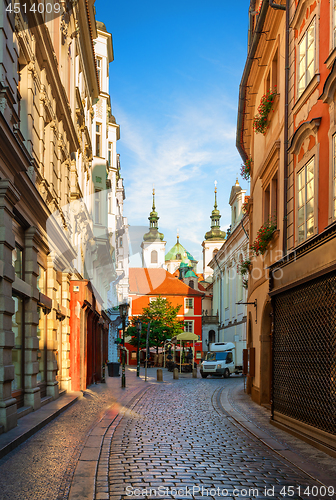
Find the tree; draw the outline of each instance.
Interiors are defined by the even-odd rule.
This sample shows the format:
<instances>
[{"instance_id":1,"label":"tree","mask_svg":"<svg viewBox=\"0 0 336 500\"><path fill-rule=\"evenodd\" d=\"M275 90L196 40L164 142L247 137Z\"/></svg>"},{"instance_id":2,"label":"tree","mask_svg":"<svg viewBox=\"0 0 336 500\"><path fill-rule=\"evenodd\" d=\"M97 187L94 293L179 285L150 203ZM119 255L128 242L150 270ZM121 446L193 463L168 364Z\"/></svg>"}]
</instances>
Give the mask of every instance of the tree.
<instances>
[{"instance_id":1,"label":"tree","mask_svg":"<svg viewBox=\"0 0 336 500\"><path fill-rule=\"evenodd\" d=\"M177 320L177 315L181 307L181 306L174 307L167 299L162 298L159 296L156 300L151 302L148 307L144 308L141 316L131 318L131 325L127 330L127 335L131 336L130 344L137 347L137 330L135 324L136 320L141 319L142 327L140 338L140 348L146 347L147 324L150 322L149 347L155 346L158 353L159 346L163 347L165 340L169 339L177 335L183 331L183 321Z\"/></svg>"}]
</instances>

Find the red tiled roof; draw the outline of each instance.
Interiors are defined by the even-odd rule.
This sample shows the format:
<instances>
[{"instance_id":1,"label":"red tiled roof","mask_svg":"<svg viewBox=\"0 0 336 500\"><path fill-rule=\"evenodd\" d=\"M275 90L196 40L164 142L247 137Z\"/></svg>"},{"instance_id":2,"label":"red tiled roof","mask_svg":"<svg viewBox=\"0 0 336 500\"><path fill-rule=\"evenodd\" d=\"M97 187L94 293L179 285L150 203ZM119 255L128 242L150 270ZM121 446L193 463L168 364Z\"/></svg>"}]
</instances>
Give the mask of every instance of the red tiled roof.
<instances>
[{"instance_id":1,"label":"red tiled roof","mask_svg":"<svg viewBox=\"0 0 336 500\"><path fill-rule=\"evenodd\" d=\"M129 268L129 293L139 295L160 295L167 296L165 295L196 296L203 296L202 292L191 288L168 272L161 268L157 269L145 268Z\"/></svg>"}]
</instances>

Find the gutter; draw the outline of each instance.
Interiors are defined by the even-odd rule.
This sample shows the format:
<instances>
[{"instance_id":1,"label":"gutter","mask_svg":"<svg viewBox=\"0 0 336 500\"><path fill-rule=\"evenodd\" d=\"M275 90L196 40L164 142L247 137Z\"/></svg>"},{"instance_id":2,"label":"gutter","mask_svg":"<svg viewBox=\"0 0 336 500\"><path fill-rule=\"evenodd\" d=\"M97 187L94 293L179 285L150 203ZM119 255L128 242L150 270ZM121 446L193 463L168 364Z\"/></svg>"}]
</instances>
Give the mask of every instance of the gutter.
<instances>
[{"instance_id":1,"label":"gutter","mask_svg":"<svg viewBox=\"0 0 336 500\"><path fill-rule=\"evenodd\" d=\"M255 29L251 37L251 44L249 47L248 57L245 65L241 82L239 88L238 114L237 121L236 147L241 157L244 162L249 158L244 148L243 141L244 119L247 87L246 86L249 74L251 69L262 32L269 4L268 4L267 0L264 0L261 7L258 17L258 21Z\"/></svg>"},{"instance_id":2,"label":"gutter","mask_svg":"<svg viewBox=\"0 0 336 500\"><path fill-rule=\"evenodd\" d=\"M220 341L219 338L219 333L220 327L222 323L222 317L221 319L222 313L221 315L222 305L222 280L223 274L219 264L217 260L216 253L214 256L215 260L220 272L220 295L219 312L219 316L218 335L218 342Z\"/></svg>"}]
</instances>

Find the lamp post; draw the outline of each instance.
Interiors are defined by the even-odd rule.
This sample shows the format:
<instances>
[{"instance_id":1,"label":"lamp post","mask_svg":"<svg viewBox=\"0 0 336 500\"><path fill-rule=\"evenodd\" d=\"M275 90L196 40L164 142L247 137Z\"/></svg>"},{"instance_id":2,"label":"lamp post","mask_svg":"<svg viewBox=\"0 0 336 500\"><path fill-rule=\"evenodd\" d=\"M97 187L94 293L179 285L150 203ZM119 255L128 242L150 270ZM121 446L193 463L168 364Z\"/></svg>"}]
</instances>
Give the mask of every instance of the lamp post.
<instances>
[{"instance_id":1,"label":"lamp post","mask_svg":"<svg viewBox=\"0 0 336 500\"><path fill-rule=\"evenodd\" d=\"M120 316L122 320L123 338L123 344L122 365L122 380L121 387L124 388L126 387L125 374L125 327L126 319L128 311L128 307L129 307L128 303L123 303L119 305L119 310Z\"/></svg>"},{"instance_id":2,"label":"lamp post","mask_svg":"<svg viewBox=\"0 0 336 500\"><path fill-rule=\"evenodd\" d=\"M142 323L140 319L137 319L135 323L137 331L137 377L141 376L140 375L140 357L139 353L141 329L142 329Z\"/></svg>"}]
</instances>

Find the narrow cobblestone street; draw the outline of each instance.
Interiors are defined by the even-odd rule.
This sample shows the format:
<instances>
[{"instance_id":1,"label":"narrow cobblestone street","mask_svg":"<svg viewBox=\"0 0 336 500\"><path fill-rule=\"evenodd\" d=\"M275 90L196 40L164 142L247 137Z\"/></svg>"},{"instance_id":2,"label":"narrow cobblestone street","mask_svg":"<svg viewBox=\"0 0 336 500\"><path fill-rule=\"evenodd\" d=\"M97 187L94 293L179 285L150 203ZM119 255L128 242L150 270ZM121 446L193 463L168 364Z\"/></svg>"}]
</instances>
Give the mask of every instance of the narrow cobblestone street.
<instances>
[{"instance_id":1,"label":"narrow cobblestone street","mask_svg":"<svg viewBox=\"0 0 336 500\"><path fill-rule=\"evenodd\" d=\"M120 391L120 379L108 379L108 383L95 386L86 391L83 398L23 444L0 461L0 498L4 500L54 500L148 498L266 498L323 499L336 497L324 487L334 484L335 459L269 425L268 411L252 403L243 391L242 377L226 379L193 379L188 375L181 375L179 380L172 380L172 375L164 370L164 383L155 383L156 370L152 368L149 372L149 384L135 377L134 371L127 371L127 391ZM107 409L113 403L114 411L98 454L95 448L87 449L84 457L83 449L90 433L93 440L105 432L99 427L110 418ZM264 435L263 442L239 424L229 411L232 406ZM80 460L83 466L95 463L93 476L87 473L77 476ZM330 477L330 484L315 479L318 471L324 471L325 477ZM282 456L266 445L269 439L274 443ZM291 463L284 458L285 452L296 458ZM311 467L309 476L304 470L309 462ZM298 458L302 461L297 468Z\"/></svg>"},{"instance_id":2,"label":"narrow cobblestone street","mask_svg":"<svg viewBox=\"0 0 336 500\"><path fill-rule=\"evenodd\" d=\"M223 386L223 380L214 380L198 381L197 385L191 380L186 380L177 385L154 386L136 406L131 414L126 416L119 425L113 437L110 461L110 499L125 498L125 492L134 497L148 496L153 498L159 494L163 497L195 497L208 496L215 498L225 496L232 498L282 498L288 496L288 487L294 488L296 498L313 498L314 495L304 495L304 491L309 492L314 485L321 486L299 470L282 460L263 445L233 424L221 406L220 397ZM299 487L303 495L297 494Z\"/></svg>"}]
</instances>

